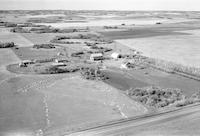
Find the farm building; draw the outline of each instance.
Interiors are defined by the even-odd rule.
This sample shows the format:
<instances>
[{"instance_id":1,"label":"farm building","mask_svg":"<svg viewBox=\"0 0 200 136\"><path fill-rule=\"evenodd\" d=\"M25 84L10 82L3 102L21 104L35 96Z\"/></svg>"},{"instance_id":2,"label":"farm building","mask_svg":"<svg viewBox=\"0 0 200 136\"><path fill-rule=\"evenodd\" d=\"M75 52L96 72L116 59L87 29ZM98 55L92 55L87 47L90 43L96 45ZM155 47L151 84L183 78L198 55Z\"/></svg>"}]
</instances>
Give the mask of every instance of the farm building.
<instances>
[{"instance_id":1,"label":"farm building","mask_svg":"<svg viewBox=\"0 0 200 136\"><path fill-rule=\"evenodd\" d=\"M22 63L27 64L33 64L35 63L31 60L23 60Z\"/></svg>"},{"instance_id":2,"label":"farm building","mask_svg":"<svg viewBox=\"0 0 200 136\"><path fill-rule=\"evenodd\" d=\"M55 62L58 63L64 62L68 62L69 61L65 58L58 58L60 59L55 59Z\"/></svg>"},{"instance_id":3,"label":"farm building","mask_svg":"<svg viewBox=\"0 0 200 136\"><path fill-rule=\"evenodd\" d=\"M101 53L94 53L96 54L91 54L90 57L91 62L92 61L96 61L103 60L103 54Z\"/></svg>"},{"instance_id":4,"label":"farm building","mask_svg":"<svg viewBox=\"0 0 200 136\"><path fill-rule=\"evenodd\" d=\"M111 54L111 58L116 59L121 58L121 55L119 53L115 52Z\"/></svg>"},{"instance_id":5,"label":"farm building","mask_svg":"<svg viewBox=\"0 0 200 136\"><path fill-rule=\"evenodd\" d=\"M63 66L67 66L65 65L67 64L63 63L59 62L61 63L52 63L52 66L58 66L56 67Z\"/></svg>"},{"instance_id":6,"label":"farm building","mask_svg":"<svg viewBox=\"0 0 200 136\"><path fill-rule=\"evenodd\" d=\"M19 63L19 67L27 67L27 65L21 62Z\"/></svg>"},{"instance_id":7,"label":"farm building","mask_svg":"<svg viewBox=\"0 0 200 136\"><path fill-rule=\"evenodd\" d=\"M121 64L120 68L123 69L128 69L128 65L131 63L127 62L122 64Z\"/></svg>"},{"instance_id":8,"label":"farm building","mask_svg":"<svg viewBox=\"0 0 200 136\"><path fill-rule=\"evenodd\" d=\"M30 60L23 60L23 61L19 63L19 67L27 67L28 64L34 64L34 61Z\"/></svg>"}]
</instances>

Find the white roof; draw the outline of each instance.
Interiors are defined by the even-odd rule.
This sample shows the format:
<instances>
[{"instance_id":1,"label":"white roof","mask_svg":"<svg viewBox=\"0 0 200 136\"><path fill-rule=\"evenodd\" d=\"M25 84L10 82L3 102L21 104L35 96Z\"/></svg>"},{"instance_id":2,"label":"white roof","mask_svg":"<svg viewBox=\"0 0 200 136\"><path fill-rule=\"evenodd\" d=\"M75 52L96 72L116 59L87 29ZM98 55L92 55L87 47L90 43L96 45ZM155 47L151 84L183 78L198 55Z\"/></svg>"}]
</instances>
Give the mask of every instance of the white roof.
<instances>
[{"instance_id":1,"label":"white roof","mask_svg":"<svg viewBox=\"0 0 200 136\"><path fill-rule=\"evenodd\" d=\"M24 60L21 62L25 63L29 63L34 61L28 60Z\"/></svg>"},{"instance_id":2,"label":"white roof","mask_svg":"<svg viewBox=\"0 0 200 136\"><path fill-rule=\"evenodd\" d=\"M53 66L63 66L67 64L61 63L52 63Z\"/></svg>"},{"instance_id":3,"label":"white roof","mask_svg":"<svg viewBox=\"0 0 200 136\"><path fill-rule=\"evenodd\" d=\"M121 55L119 53L115 52L111 54L111 57L113 58L117 58Z\"/></svg>"},{"instance_id":4,"label":"white roof","mask_svg":"<svg viewBox=\"0 0 200 136\"><path fill-rule=\"evenodd\" d=\"M119 53L115 52L113 52L112 55L121 55Z\"/></svg>"},{"instance_id":5,"label":"white roof","mask_svg":"<svg viewBox=\"0 0 200 136\"><path fill-rule=\"evenodd\" d=\"M104 55L101 53L94 53L96 54L91 54L90 58L91 57L102 57Z\"/></svg>"}]
</instances>

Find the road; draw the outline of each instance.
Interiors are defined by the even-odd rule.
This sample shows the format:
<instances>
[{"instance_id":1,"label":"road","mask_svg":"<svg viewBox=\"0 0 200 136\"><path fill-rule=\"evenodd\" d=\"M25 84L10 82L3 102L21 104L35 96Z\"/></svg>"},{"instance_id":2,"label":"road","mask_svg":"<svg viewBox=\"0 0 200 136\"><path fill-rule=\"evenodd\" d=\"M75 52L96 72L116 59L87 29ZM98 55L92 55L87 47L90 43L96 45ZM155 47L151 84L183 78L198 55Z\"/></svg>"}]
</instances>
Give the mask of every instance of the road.
<instances>
[{"instance_id":1,"label":"road","mask_svg":"<svg viewBox=\"0 0 200 136\"><path fill-rule=\"evenodd\" d=\"M148 124L148 126L151 126L153 124L157 124L165 122L172 120L175 120L181 117L183 117L197 113L199 113L200 111L200 105L192 105L194 106L190 106L183 108L178 109L171 111L167 111L167 112L149 115L147 115L139 117L130 118L126 120L117 121L109 124L104 125L91 128L70 134L61 134L64 136L104 136L115 135L120 136L124 136L122 133L130 130L135 128L136 127L141 127Z\"/></svg>"}]
</instances>

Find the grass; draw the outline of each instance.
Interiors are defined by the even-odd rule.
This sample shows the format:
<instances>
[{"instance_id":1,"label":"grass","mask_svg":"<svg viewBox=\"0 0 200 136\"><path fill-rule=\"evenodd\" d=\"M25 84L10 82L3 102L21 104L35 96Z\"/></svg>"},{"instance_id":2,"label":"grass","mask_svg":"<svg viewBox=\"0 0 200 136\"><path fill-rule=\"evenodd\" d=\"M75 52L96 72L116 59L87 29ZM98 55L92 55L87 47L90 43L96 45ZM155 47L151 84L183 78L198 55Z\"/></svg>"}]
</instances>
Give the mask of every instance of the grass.
<instances>
[{"instance_id":1,"label":"grass","mask_svg":"<svg viewBox=\"0 0 200 136\"><path fill-rule=\"evenodd\" d=\"M54 38L54 37L58 35L59 34L53 33L44 33L40 34L32 33L24 33L26 34L21 33L20 35L32 42L34 44L38 44L49 43L50 40Z\"/></svg>"},{"instance_id":2,"label":"grass","mask_svg":"<svg viewBox=\"0 0 200 136\"><path fill-rule=\"evenodd\" d=\"M33 43L19 34L15 33L7 32L0 32L0 41L3 42L13 42L17 45L21 47L23 47L32 46L33 44Z\"/></svg>"},{"instance_id":3,"label":"grass","mask_svg":"<svg viewBox=\"0 0 200 136\"><path fill-rule=\"evenodd\" d=\"M51 49L52 50L46 49L35 49L31 47L20 47L22 48L14 49L13 50L18 57L23 60L35 60L33 59L41 60L53 58L57 57L57 54L60 52L62 52L62 49L61 48Z\"/></svg>"},{"instance_id":4,"label":"grass","mask_svg":"<svg viewBox=\"0 0 200 136\"><path fill-rule=\"evenodd\" d=\"M86 80L79 77L72 78L67 78L57 82L53 85L49 87L47 92L47 89L43 89L40 91L49 94L49 99L47 100L49 107L50 112L49 116L53 122L52 127L59 127L65 125L66 127L75 126L79 125L83 127L86 124L105 121L116 119L125 118L119 113L123 112L126 116L133 116L145 113L145 109L142 105L137 103L138 102L133 101L124 95L120 93L116 89L109 86L101 82Z\"/></svg>"},{"instance_id":5,"label":"grass","mask_svg":"<svg viewBox=\"0 0 200 136\"><path fill-rule=\"evenodd\" d=\"M11 49L0 49L0 66L1 66L9 64L15 63L21 60L15 55Z\"/></svg>"}]
</instances>

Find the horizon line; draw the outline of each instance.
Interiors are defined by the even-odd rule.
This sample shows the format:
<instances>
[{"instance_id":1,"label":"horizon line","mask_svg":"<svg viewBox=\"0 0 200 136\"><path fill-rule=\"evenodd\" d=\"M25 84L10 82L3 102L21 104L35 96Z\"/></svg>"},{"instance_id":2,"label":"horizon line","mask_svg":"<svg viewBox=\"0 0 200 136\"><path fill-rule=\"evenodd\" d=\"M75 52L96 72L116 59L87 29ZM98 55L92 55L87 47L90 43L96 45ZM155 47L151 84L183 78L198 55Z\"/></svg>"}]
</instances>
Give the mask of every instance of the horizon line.
<instances>
[{"instance_id":1,"label":"horizon line","mask_svg":"<svg viewBox=\"0 0 200 136\"><path fill-rule=\"evenodd\" d=\"M0 9L0 11L145 11L143 12L152 11L163 11L167 12L169 11L174 12L172 11L178 12L176 11L181 12L200 12L200 10L170 10L172 9L168 10L150 10L152 9L148 10L139 10L141 9L135 10L123 10L121 9L113 10L97 9L98 10L90 9L77 9L79 10L75 9Z\"/></svg>"}]
</instances>

